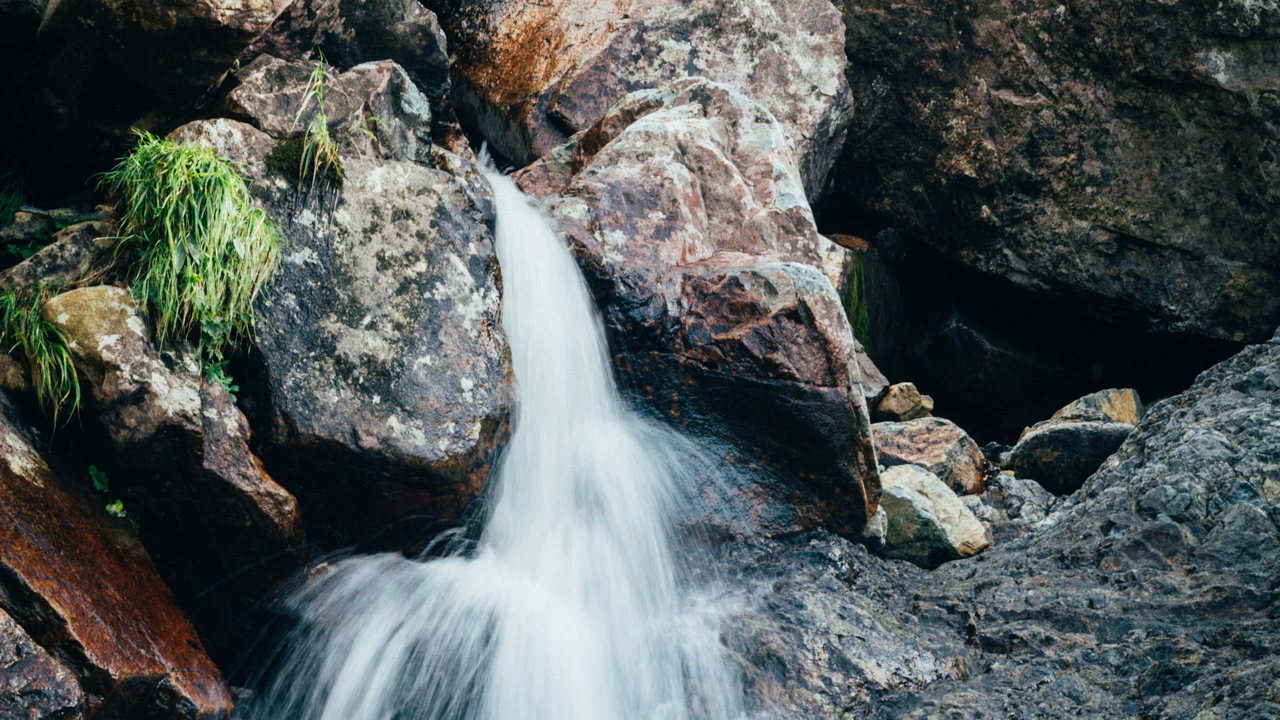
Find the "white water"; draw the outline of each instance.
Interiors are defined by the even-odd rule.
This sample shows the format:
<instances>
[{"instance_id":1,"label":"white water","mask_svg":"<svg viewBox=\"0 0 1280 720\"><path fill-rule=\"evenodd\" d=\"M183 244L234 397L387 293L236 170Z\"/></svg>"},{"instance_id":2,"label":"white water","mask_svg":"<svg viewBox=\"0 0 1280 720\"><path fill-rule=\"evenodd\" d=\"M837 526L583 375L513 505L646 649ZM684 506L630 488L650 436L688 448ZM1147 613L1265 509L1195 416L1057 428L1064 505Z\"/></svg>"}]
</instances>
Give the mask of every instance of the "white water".
<instances>
[{"instance_id":1,"label":"white water","mask_svg":"<svg viewBox=\"0 0 1280 720\"><path fill-rule=\"evenodd\" d=\"M623 407L613 383L602 331L588 290L567 248L507 178L489 173L497 210L496 244L504 281L504 320L520 394L513 435L494 478L487 522L475 550L467 556L417 562L390 555L351 558L293 600L298 621L247 714L255 720L666 720L739 718L741 690L719 644L715 616L678 580L669 531L684 458L664 436Z\"/></svg>"}]
</instances>

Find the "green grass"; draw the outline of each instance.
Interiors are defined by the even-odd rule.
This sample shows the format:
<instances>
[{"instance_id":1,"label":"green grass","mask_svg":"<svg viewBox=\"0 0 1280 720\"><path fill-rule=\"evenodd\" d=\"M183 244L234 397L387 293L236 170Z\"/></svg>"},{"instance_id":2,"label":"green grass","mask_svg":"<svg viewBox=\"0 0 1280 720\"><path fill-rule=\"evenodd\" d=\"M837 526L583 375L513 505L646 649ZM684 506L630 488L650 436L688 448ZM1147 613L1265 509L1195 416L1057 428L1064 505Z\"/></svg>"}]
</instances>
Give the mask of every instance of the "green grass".
<instances>
[{"instance_id":1,"label":"green grass","mask_svg":"<svg viewBox=\"0 0 1280 720\"><path fill-rule=\"evenodd\" d=\"M41 318L40 308L52 293L47 286L42 284L20 288L6 288L0 292L0 331L8 352L15 354L27 363L38 398L41 404L52 412L55 425L64 408L69 407L68 418L78 412L80 401L80 390L77 375L65 335L55 325Z\"/></svg>"},{"instance_id":2,"label":"green grass","mask_svg":"<svg viewBox=\"0 0 1280 720\"><path fill-rule=\"evenodd\" d=\"M324 102L324 59L322 54L318 65L312 72L294 123L295 128L313 100L316 106L316 114L306 128L299 151L299 180L310 183L313 189L318 178L336 178L336 182L330 180L336 187L341 185L344 173L339 151L339 144L330 133Z\"/></svg>"},{"instance_id":3,"label":"green grass","mask_svg":"<svg viewBox=\"0 0 1280 720\"><path fill-rule=\"evenodd\" d=\"M18 175L11 171L0 174L0 229L10 224L19 208L27 204L27 195L25 187Z\"/></svg>"},{"instance_id":4,"label":"green grass","mask_svg":"<svg viewBox=\"0 0 1280 720\"><path fill-rule=\"evenodd\" d=\"M870 326L868 310L867 292L863 260L860 254L856 252L851 252L853 266L848 285L848 294L846 300L846 311L852 327L855 338L862 344L864 348L868 346Z\"/></svg>"},{"instance_id":5,"label":"green grass","mask_svg":"<svg viewBox=\"0 0 1280 720\"><path fill-rule=\"evenodd\" d=\"M222 362L225 347L246 335L255 322L254 301L270 279L279 261L281 236L264 212L253 207L246 184L234 164L215 155L210 149L176 143L139 131L137 147L101 178L102 185L119 194L122 243L135 249L139 258L129 274L133 293L147 304L158 341L163 345L177 338L198 339L206 369Z\"/></svg>"}]
</instances>

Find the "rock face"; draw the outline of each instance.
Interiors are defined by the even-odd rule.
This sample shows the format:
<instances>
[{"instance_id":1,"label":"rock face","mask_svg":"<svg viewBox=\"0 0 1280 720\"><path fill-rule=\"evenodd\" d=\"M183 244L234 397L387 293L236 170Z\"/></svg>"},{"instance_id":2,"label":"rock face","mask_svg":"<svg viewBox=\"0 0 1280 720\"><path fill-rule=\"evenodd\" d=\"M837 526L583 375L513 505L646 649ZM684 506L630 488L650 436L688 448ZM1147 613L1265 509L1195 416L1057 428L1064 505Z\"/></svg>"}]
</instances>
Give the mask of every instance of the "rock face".
<instances>
[{"instance_id":1,"label":"rock face","mask_svg":"<svg viewBox=\"0 0 1280 720\"><path fill-rule=\"evenodd\" d=\"M102 220L75 224L60 231L53 237L49 245L17 265L0 273L0 285L9 287L32 285L44 282L56 287L65 287L83 279L90 270L117 242L111 235L112 225Z\"/></svg>"},{"instance_id":2,"label":"rock face","mask_svg":"<svg viewBox=\"0 0 1280 720\"><path fill-rule=\"evenodd\" d=\"M851 329L830 281L822 274L814 221L797 174L791 144L783 128L765 108L726 85L691 77L661 89L633 93L584 133L516 177L526 191L545 196L544 207L574 249L600 305L621 382L651 408L696 436L730 435L741 448L731 454L743 465L775 468L786 479L770 486L751 484L730 489L711 512L739 532L791 532L824 523L840 533L856 534L875 511L879 487Z\"/></svg>"},{"instance_id":3,"label":"rock face","mask_svg":"<svg viewBox=\"0 0 1280 720\"><path fill-rule=\"evenodd\" d=\"M930 472L914 465L897 465L881 474L883 491L881 504L887 515L887 530L883 552L888 557L906 560L929 570L946 562L974 555L988 546L984 528L955 493Z\"/></svg>"},{"instance_id":4,"label":"rock face","mask_svg":"<svg viewBox=\"0 0 1280 720\"><path fill-rule=\"evenodd\" d=\"M1101 391L1072 402L1054 414L1050 420L1040 423L1027 430L1007 456L1005 465L1020 475L1033 478L1055 495L1066 495L1075 491L1124 441L1145 411L1141 401L1133 389L1113 390Z\"/></svg>"},{"instance_id":5,"label":"rock face","mask_svg":"<svg viewBox=\"0 0 1280 720\"><path fill-rule=\"evenodd\" d=\"M872 434L880 462L887 467L899 465L916 465L934 474L957 494L979 494L986 489L992 470L976 443L959 427L945 419L929 417L901 423L882 422L872 425Z\"/></svg>"},{"instance_id":6,"label":"rock face","mask_svg":"<svg viewBox=\"0 0 1280 720\"><path fill-rule=\"evenodd\" d=\"M233 120L201 121L177 130L175 137L208 144L221 154L245 162L256 181L251 188L290 240L269 301L254 334L256 384L250 396L263 400L252 409L263 458L273 475L300 498L312 538L333 549L364 541L395 547L424 543L441 530L458 523L466 506L478 494L507 431L513 381L509 353L500 324L500 276L491 233L492 216L485 183L474 166L437 150L432 159L453 173L413 164L352 155L344 158L347 179L331 200L331 213L300 200L292 179L267 169L262 158L273 142L261 132Z\"/></svg>"},{"instance_id":7,"label":"rock face","mask_svg":"<svg viewBox=\"0 0 1280 720\"><path fill-rule=\"evenodd\" d=\"M450 90L449 63L445 36L434 13L423 7L419 0L294 0L267 30L240 56L243 67L261 55L270 55L287 61L304 63L315 67L317 49L323 52L326 61L345 71L364 63L389 60L404 68L413 82L430 100L434 109L439 110Z\"/></svg>"},{"instance_id":8,"label":"rock face","mask_svg":"<svg viewBox=\"0 0 1280 720\"><path fill-rule=\"evenodd\" d=\"M0 717L36 720L51 720L83 717L84 695L73 673L55 660L42 648L4 611L0 610Z\"/></svg>"},{"instance_id":9,"label":"rock face","mask_svg":"<svg viewBox=\"0 0 1280 720\"><path fill-rule=\"evenodd\" d=\"M1020 478L1002 473L994 478L985 493L975 496L965 496L962 500L978 520L987 526L989 538L992 544L997 545L1012 541L1040 527L1056 505L1058 499L1033 480Z\"/></svg>"},{"instance_id":10,"label":"rock face","mask_svg":"<svg viewBox=\"0 0 1280 720\"><path fill-rule=\"evenodd\" d=\"M1280 625L1275 580L1280 573L1280 479L1274 457L1280 445L1280 335L1205 372L1188 392L1152 406L1131 438L1074 496L1058 505L1038 529L976 557L948 564L928 574L869 556L860 548L819 533L778 541L748 540L722 549L726 571L741 574L756 588L725 639L747 672L747 693L757 708L799 718L829 718L841 713L877 720L964 717L1222 718L1240 720L1264 717L1280 706ZM915 658L896 674L886 660Z\"/></svg>"},{"instance_id":11,"label":"rock face","mask_svg":"<svg viewBox=\"0 0 1280 720\"><path fill-rule=\"evenodd\" d=\"M0 555L0 606L57 664L45 662L11 629L0 631L15 642L20 655L5 664L3 684L29 676L46 691L30 699L38 704L10 717L26 717L43 702L74 709L80 692L59 670L58 664L74 672L94 717L131 717L175 719L222 718L230 714L231 701L217 668L207 656L192 625L174 603L173 595L156 574L149 558L123 522L112 519L102 508L102 497L91 501L84 490L50 467L38 448L44 443L33 438L6 399L0 398ZM11 700L0 696L0 708Z\"/></svg>"},{"instance_id":12,"label":"rock face","mask_svg":"<svg viewBox=\"0 0 1280 720\"><path fill-rule=\"evenodd\" d=\"M1184 0L1132 3L1119 10L1111 2L1003 1L974 5L951 0L840 2L846 25L847 76L857 101L833 202L873 214L975 268L1064 301L1101 318L1129 317L1153 329L1248 341L1264 339L1280 321L1280 242L1275 210L1280 186L1280 139L1274 125L1280 98L1276 86L1280 25L1273 8L1255 3L1207 4Z\"/></svg>"},{"instance_id":13,"label":"rock face","mask_svg":"<svg viewBox=\"0 0 1280 720\"><path fill-rule=\"evenodd\" d=\"M552 151L571 135L588 128L631 91L659 87L693 74L731 85L772 112L796 146L798 167L805 191L813 198L821 192L843 139L851 101L843 75L843 25L831 4L817 0L771 3L754 0L736 3L707 2L671 3L649 1L627 4L604 0L555 0L545 3L492 0L469 2L442 0L437 7L459 57L454 69L462 80L455 99L461 115L470 115L498 151L522 166Z\"/></svg>"},{"instance_id":14,"label":"rock face","mask_svg":"<svg viewBox=\"0 0 1280 720\"><path fill-rule=\"evenodd\" d=\"M249 448L249 429L244 417L223 388L202 382L194 363L182 353L163 354L152 348L145 323L128 292L118 287L98 286L68 292L47 301L41 313L67 336L81 381L87 386L83 416L100 465L109 473L113 495L123 500L127 512L141 519L141 536L166 581L191 609L196 623L211 638L211 651L224 660L230 648L249 639L250 629L239 624L249 606L301 564L305 538L296 499L271 479Z\"/></svg>"},{"instance_id":15,"label":"rock face","mask_svg":"<svg viewBox=\"0 0 1280 720\"><path fill-rule=\"evenodd\" d=\"M431 143L431 110L427 99L412 82L404 69L389 60L360 64L341 74L325 73L324 98L328 129L333 139L356 146L363 154L392 159L422 161L429 159ZM278 139L301 137L319 109L313 99L303 114L298 116L314 66L288 62L263 54L236 75L241 84L229 93L221 110L232 117L251 122L272 137Z\"/></svg>"},{"instance_id":16,"label":"rock face","mask_svg":"<svg viewBox=\"0 0 1280 720\"><path fill-rule=\"evenodd\" d=\"M918 419L929 416L933 412L934 404L932 398L926 395L922 395L913 383L899 383L889 387L875 409L875 417L878 421L901 422Z\"/></svg>"}]
</instances>

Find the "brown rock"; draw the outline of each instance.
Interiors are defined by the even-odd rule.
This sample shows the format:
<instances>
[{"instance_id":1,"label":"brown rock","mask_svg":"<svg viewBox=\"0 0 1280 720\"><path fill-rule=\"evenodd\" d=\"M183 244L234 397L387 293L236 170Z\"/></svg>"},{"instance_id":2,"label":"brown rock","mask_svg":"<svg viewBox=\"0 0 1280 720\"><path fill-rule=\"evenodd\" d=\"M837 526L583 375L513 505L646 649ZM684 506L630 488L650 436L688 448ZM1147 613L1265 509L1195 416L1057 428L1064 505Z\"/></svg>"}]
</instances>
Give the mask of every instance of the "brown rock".
<instances>
[{"instance_id":1,"label":"brown rock","mask_svg":"<svg viewBox=\"0 0 1280 720\"><path fill-rule=\"evenodd\" d=\"M822 525L853 536L875 512L878 490L855 342L839 298L822 270L816 229L784 127L761 106L727 85L690 77L662 89L634 92L571 142L516 177L526 190L550 195L544 206L569 239L599 300L622 382L671 421L699 434L728 435L739 448L730 454L745 473L725 488L707 487L707 511L736 532L786 533ZM779 474L785 480L758 483L760 471Z\"/></svg>"},{"instance_id":2,"label":"brown rock","mask_svg":"<svg viewBox=\"0 0 1280 720\"><path fill-rule=\"evenodd\" d=\"M959 427L945 419L929 417L905 422L883 422L872 425L872 433L880 462L887 467L906 464L919 466L934 474L959 495L978 494L984 492L994 471L975 442Z\"/></svg>"},{"instance_id":3,"label":"brown rock","mask_svg":"<svg viewBox=\"0 0 1280 720\"><path fill-rule=\"evenodd\" d=\"M1145 413L1145 408L1136 391L1132 389L1109 389L1088 395L1070 403L1054 413L1050 420L1060 422L1085 421L1108 421L1133 425L1137 425Z\"/></svg>"},{"instance_id":4,"label":"brown rock","mask_svg":"<svg viewBox=\"0 0 1280 720\"><path fill-rule=\"evenodd\" d=\"M0 609L0 717L29 720L67 720L83 718L85 696L73 673L33 642L29 635L4 611Z\"/></svg>"},{"instance_id":5,"label":"brown rock","mask_svg":"<svg viewBox=\"0 0 1280 720\"><path fill-rule=\"evenodd\" d=\"M876 421L899 422L913 420L929 416L935 407L931 396L922 395L912 383L899 383L889 387L884 396L876 407Z\"/></svg>"},{"instance_id":6,"label":"brown rock","mask_svg":"<svg viewBox=\"0 0 1280 720\"><path fill-rule=\"evenodd\" d=\"M772 112L795 145L797 166L805 192L812 197L822 192L833 160L843 140L850 102L843 75L843 31L838 13L826 1L803 0L759 6L706 1L618 3L611 0L554 0L544 3L486 0L479 2L444 2L437 8L454 44L459 88L454 92L460 116L470 115L497 150L521 166L547 154L573 134L588 128L631 91L662 86L693 74L729 84Z\"/></svg>"},{"instance_id":7,"label":"brown rock","mask_svg":"<svg viewBox=\"0 0 1280 720\"><path fill-rule=\"evenodd\" d=\"M848 61L845 72L857 100L832 202L852 213L873 213L960 262L1110 322L1124 316L1153 329L1250 342L1265 340L1280 321L1280 229L1275 210L1280 200L1280 137L1276 132L1278 45L1275 9L1253 3L1206 4L1187 0L1119 5L1103 0L997 0L977 4L947 0L842 0Z\"/></svg>"},{"instance_id":8,"label":"brown rock","mask_svg":"<svg viewBox=\"0 0 1280 720\"><path fill-rule=\"evenodd\" d=\"M122 522L111 519L102 508L102 498L91 501L80 487L52 471L22 421L4 398L0 401L0 511L0 606L52 657L75 673L85 692L92 695L95 717L224 718L231 711L231 700L217 668L207 656L188 618L175 606L172 594L155 572L149 557Z\"/></svg>"},{"instance_id":9,"label":"brown rock","mask_svg":"<svg viewBox=\"0 0 1280 720\"><path fill-rule=\"evenodd\" d=\"M81 380L86 386L84 422L105 455L100 463L111 479L111 490L141 522L141 535L166 581L191 609L196 623L211 640L214 654L225 659L235 645L250 638L251 628L240 625L243 615L267 590L299 565L305 540L296 500L269 477L249 448L248 424L222 388L202 382L191 356L180 353L162 354L151 347L146 326L127 290L99 285L65 293L47 301L41 313L67 335Z\"/></svg>"}]
</instances>

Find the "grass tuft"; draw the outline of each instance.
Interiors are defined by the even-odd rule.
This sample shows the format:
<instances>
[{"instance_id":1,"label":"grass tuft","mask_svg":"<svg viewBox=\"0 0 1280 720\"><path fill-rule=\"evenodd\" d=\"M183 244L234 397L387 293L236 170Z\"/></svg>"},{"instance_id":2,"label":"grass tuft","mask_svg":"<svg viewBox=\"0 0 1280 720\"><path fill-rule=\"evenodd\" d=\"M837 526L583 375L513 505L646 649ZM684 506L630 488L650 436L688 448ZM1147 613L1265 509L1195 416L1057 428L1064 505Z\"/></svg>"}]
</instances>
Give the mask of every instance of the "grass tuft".
<instances>
[{"instance_id":1,"label":"grass tuft","mask_svg":"<svg viewBox=\"0 0 1280 720\"><path fill-rule=\"evenodd\" d=\"M278 231L262 210L252 207L249 192L234 163L218 157L208 148L178 144L138 130L138 146L102 177L101 184L120 195L122 242L136 251L139 259L131 272L131 289L149 308L158 341L164 344L181 337L198 337L205 368L221 363L225 347L246 335L257 319L252 305L278 265L281 240Z\"/></svg>"},{"instance_id":2,"label":"grass tuft","mask_svg":"<svg viewBox=\"0 0 1280 720\"><path fill-rule=\"evenodd\" d=\"M11 171L0 174L0 229L10 224L18 210L27 203L27 193L24 184L16 173Z\"/></svg>"},{"instance_id":3,"label":"grass tuft","mask_svg":"<svg viewBox=\"0 0 1280 720\"><path fill-rule=\"evenodd\" d=\"M37 396L41 404L52 412L55 425L64 407L69 406L68 419L78 411L80 402L80 390L76 371L66 337L55 325L43 319L40 313L41 307L52 293L47 285L40 284L19 288L6 288L0 292L0 332L9 352L17 354L29 366Z\"/></svg>"},{"instance_id":4,"label":"grass tuft","mask_svg":"<svg viewBox=\"0 0 1280 720\"><path fill-rule=\"evenodd\" d=\"M316 106L316 113L306 128L299 150L299 180L310 183L313 189L318 178L326 178L337 187L341 186L344 174L342 163L339 153L339 144L330 133L324 101L324 59L322 54L318 65L312 72L300 106L294 121L295 128L313 100Z\"/></svg>"}]
</instances>

